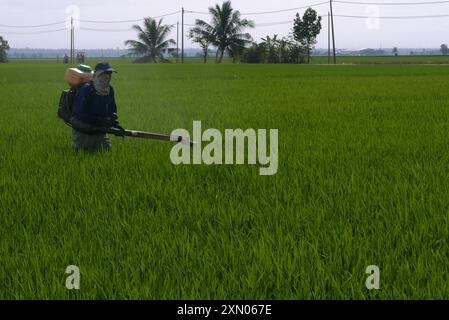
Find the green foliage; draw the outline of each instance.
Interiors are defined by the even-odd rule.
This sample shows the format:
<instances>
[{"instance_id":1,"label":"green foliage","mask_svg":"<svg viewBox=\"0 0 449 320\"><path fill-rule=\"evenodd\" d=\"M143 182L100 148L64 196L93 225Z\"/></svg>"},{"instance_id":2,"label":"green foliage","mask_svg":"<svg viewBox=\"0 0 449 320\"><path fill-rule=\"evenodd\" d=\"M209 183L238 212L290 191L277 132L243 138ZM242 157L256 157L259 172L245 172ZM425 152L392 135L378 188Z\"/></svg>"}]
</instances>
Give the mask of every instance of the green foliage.
<instances>
[{"instance_id":1,"label":"green foliage","mask_svg":"<svg viewBox=\"0 0 449 320\"><path fill-rule=\"evenodd\" d=\"M279 63L280 61L278 46L278 42L277 35L273 35L275 36L271 39L270 36L265 37L267 38L262 38L263 43L262 41L261 45L264 49L266 57L266 62L271 63Z\"/></svg>"},{"instance_id":2,"label":"green foliage","mask_svg":"<svg viewBox=\"0 0 449 320\"><path fill-rule=\"evenodd\" d=\"M320 32L322 27L321 24L321 18L314 9L308 8L305 12L302 19L297 12L294 22L293 33L294 39L300 43L306 48L307 56L307 61L310 62L310 54L314 47L317 41L316 39Z\"/></svg>"},{"instance_id":3,"label":"green foliage","mask_svg":"<svg viewBox=\"0 0 449 320\"><path fill-rule=\"evenodd\" d=\"M253 64L254 63L264 63L265 59L265 48L262 46L256 43L255 42L252 46L244 50L242 58L243 63L244 62Z\"/></svg>"},{"instance_id":4,"label":"green foliage","mask_svg":"<svg viewBox=\"0 0 449 320\"><path fill-rule=\"evenodd\" d=\"M8 43L1 35L0 37L0 63L8 62L7 61L7 52L10 48Z\"/></svg>"},{"instance_id":5,"label":"green foliage","mask_svg":"<svg viewBox=\"0 0 449 320\"><path fill-rule=\"evenodd\" d=\"M210 24L200 19L196 19L195 26L201 30L200 35L208 40L210 39L212 43L217 49L216 62L221 64L225 51L228 51L231 57L236 57L242 54L244 47L251 43L251 37L249 33L242 32L247 28L254 28L254 22L244 19L242 19L239 11L233 9L230 1L224 1L221 7L217 4L213 7L209 7L209 11L212 19Z\"/></svg>"},{"instance_id":6,"label":"green foliage","mask_svg":"<svg viewBox=\"0 0 449 320\"><path fill-rule=\"evenodd\" d=\"M288 54L287 58L289 63L305 63L306 53L306 49L302 46L296 43L294 43L289 46Z\"/></svg>"},{"instance_id":7,"label":"green foliage","mask_svg":"<svg viewBox=\"0 0 449 320\"><path fill-rule=\"evenodd\" d=\"M140 63L151 62L155 63L160 62L168 62L164 56L164 52L171 53L174 49L169 47L177 43L172 39L166 39L174 26L172 25L163 25L163 19L157 21L151 18L145 18L143 28L138 25L134 25L133 27L138 33L138 37L140 41L134 40L126 40L125 45L130 47L130 55L136 56L139 58L135 61Z\"/></svg>"},{"instance_id":8,"label":"green foliage","mask_svg":"<svg viewBox=\"0 0 449 320\"><path fill-rule=\"evenodd\" d=\"M242 62L253 63L304 63L305 52L304 48L297 43L286 39L278 39L276 34L272 37L268 36L262 39L262 42L258 44L254 42L252 47L245 49L242 58Z\"/></svg>"},{"instance_id":9,"label":"green foliage","mask_svg":"<svg viewBox=\"0 0 449 320\"><path fill-rule=\"evenodd\" d=\"M189 34L189 38L191 39L193 43L195 43L199 44L203 51L203 55L204 63L207 63L207 61L209 50L210 45L212 44L214 40L201 26L198 25L196 26L190 30Z\"/></svg>"},{"instance_id":10,"label":"green foliage","mask_svg":"<svg viewBox=\"0 0 449 320\"><path fill-rule=\"evenodd\" d=\"M394 47L392 51L392 53L396 56L398 56L399 52L397 47Z\"/></svg>"},{"instance_id":11,"label":"green foliage","mask_svg":"<svg viewBox=\"0 0 449 320\"><path fill-rule=\"evenodd\" d=\"M446 44L442 44L441 47L441 51L443 55L448 55L449 51L448 45Z\"/></svg>"},{"instance_id":12,"label":"green foliage","mask_svg":"<svg viewBox=\"0 0 449 320\"><path fill-rule=\"evenodd\" d=\"M55 110L59 92L67 86L61 81L66 66L52 62L33 61L13 62L0 65L0 226L0 299L369 299L448 299L449 249L448 181L449 81L446 68L411 65L353 65L349 66L213 64L154 64L138 65L118 59L111 62L120 75L113 79L121 121L127 128L168 132L176 128L186 128L191 132L192 120L203 120L203 129L252 128L279 128L279 172L273 177L259 177L257 166L242 165L236 166L173 166L169 158L171 143L112 137L113 150L104 154L76 154L72 151L70 130L56 119ZM65 268L72 264L80 266L82 288L76 292L65 289ZM369 291L365 288L366 266L375 264L381 268L381 291ZM368 61L377 57L347 57L348 61ZM389 56L381 58L390 61L409 58Z\"/></svg>"}]
</instances>

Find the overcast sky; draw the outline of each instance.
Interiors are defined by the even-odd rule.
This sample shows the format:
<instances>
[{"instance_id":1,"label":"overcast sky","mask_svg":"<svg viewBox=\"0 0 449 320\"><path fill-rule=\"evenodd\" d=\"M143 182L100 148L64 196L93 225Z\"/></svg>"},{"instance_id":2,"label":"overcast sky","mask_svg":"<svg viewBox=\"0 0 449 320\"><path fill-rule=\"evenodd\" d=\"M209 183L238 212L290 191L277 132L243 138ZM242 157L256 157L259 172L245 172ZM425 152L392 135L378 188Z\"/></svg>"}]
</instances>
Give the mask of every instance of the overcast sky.
<instances>
[{"instance_id":1,"label":"overcast sky","mask_svg":"<svg viewBox=\"0 0 449 320\"><path fill-rule=\"evenodd\" d=\"M19 33L49 31L64 29L66 23L36 28L12 28L7 26L26 26L47 24L66 20L75 9L74 14L82 20L110 21L139 19L145 16L157 16L180 10L183 5L186 10L203 12L216 3L216 0L168 0L160 1L138 0L53 0L0 0L0 34L9 41L11 47L18 48L28 47L33 48L70 48L70 32L66 30L45 34L15 34ZM418 47L435 48L444 43L449 43L449 7L449 3L400 6L380 6L334 3L334 15L369 16L375 17L378 13L381 17L402 16L448 15L448 17L419 19L363 19L335 17L336 44L338 48L354 49L388 47ZM104 24L80 22L80 30L76 30L76 47L80 49L105 48L124 48L124 40L135 39L135 31L126 31L133 23ZM244 15L244 17L256 21L256 28L249 31L255 40L259 41L262 36L277 34L285 37L290 33L293 23L266 26L262 24L282 22L293 20L296 12L303 13L305 9L300 10L258 15ZM243 13L250 13L279 10L300 7L325 2L325 0L259 0L255 1L232 0L233 7ZM329 4L314 7L323 18L323 28L317 44L318 48L327 48L327 16ZM193 24L196 18L210 20L207 15L185 13L185 24ZM163 18L166 23L174 24L181 19L181 13ZM345 0L353 2L377 2L392 3L387 0ZM115 32L104 32L85 30L86 28L95 29L122 30ZM433 0L394 0L394 2L424 2ZM195 47L190 42L186 40L186 47ZM176 27L171 37L176 39Z\"/></svg>"}]
</instances>

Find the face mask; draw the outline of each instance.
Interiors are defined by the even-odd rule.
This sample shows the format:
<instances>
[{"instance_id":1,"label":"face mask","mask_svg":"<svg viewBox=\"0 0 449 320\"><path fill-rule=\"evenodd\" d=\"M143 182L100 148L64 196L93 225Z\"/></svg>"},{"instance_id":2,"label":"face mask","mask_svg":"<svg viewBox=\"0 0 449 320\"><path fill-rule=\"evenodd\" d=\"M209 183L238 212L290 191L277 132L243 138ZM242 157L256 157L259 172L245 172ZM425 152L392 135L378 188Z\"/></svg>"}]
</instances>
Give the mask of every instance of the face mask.
<instances>
[{"instance_id":1,"label":"face mask","mask_svg":"<svg viewBox=\"0 0 449 320\"><path fill-rule=\"evenodd\" d=\"M112 78L112 74L100 73L101 74L95 73L93 79L93 84L97 94L104 96L105 95L109 95L110 91L110 83Z\"/></svg>"}]
</instances>

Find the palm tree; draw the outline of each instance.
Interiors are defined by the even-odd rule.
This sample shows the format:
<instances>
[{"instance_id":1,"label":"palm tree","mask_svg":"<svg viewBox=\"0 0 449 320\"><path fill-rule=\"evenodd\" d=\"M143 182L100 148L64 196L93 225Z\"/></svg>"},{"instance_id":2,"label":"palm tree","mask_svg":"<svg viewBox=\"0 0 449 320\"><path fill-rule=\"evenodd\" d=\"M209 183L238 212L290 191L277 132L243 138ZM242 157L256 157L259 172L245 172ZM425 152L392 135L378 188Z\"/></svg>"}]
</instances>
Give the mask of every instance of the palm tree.
<instances>
[{"instance_id":1,"label":"palm tree","mask_svg":"<svg viewBox=\"0 0 449 320\"><path fill-rule=\"evenodd\" d=\"M163 54L165 50L169 52L174 50L176 50L168 47L177 43L172 39L166 39L174 26L172 25L163 25L163 19L157 21L151 18L145 18L143 28L138 25L134 25L133 27L138 33L138 39L141 41L131 40L126 40L125 45L130 47L130 54L139 57L135 62L152 62L156 63L160 61L165 62L166 60Z\"/></svg>"},{"instance_id":2,"label":"palm tree","mask_svg":"<svg viewBox=\"0 0 449 320\"><path fill-rule=\"evenodd\" d=\"M200 28L207 37L212 40L212 44L217 47L216 62L221 64L226 49L232 53L240 52L242 48L244 48L246 44L250 44L252 39L249 33L243 33L244 28L253 28L255 22L240 18L240 12L233 9L230 1L224 1L221 7L217 4L213 7L209 7L209 12L212 16L212 20L210 24L202 20L198 19L196 21L196 27Z\"/></svg>"}]
</instances>

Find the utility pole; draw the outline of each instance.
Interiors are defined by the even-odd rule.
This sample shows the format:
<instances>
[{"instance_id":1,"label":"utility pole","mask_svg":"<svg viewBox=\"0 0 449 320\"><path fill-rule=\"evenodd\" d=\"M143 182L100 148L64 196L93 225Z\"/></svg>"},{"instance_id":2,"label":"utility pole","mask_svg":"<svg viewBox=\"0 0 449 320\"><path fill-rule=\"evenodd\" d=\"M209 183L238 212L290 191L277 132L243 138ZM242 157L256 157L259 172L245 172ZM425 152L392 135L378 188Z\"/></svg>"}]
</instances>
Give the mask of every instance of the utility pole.
<instances>
[{"instance_id":1,"label":"utility pole","mask_svg":"<svg viewBox=\"0 0 449 320\"><path fill-rule=\"evenodd\" d=\"M75 63L75 28L73 25L73 63ZM73 22L73 17L72 20Z\"/></svg>"},{"instance_id":2,"label":"utility pole","mask_svg":"<svg viewBox=\"0 0 449 320\"><path fill-rule=\"evenodd\" d=\"M181 33L182 45L181 62L184 63L184 13L185 11L183 6L182 9L182 28Z\"/></svg>"},{"instance_id":3,"label":"utility pole","mask_svg":"<svg viewBox=\"0 0 449 320\"><path fill-rule=\"evenodd\" d=\"M73 65L74 59L73 53L74 47L73 49L74 45L74 34L73 21L73 17L71 17L71 42L70 57L70 61Z\"/></svg>"},{"instance_id":4,"label":"utility pole","mask_svg":"<svg viewBox=\"0 0 449 320\"><path fill-rule=\"evenodd\" d=\"M331 28L330 21L330 14L328 11L328 64L332 63L331 62L330 47L330 39L331 35L330 28Z\"/></svg>"},{"instance_id":5,"label":"utility pole","mask_svg":"<svg viewBox=\"0 0 449 320\"><path fill-rule=\"evenodd\" d=\"M336 63L336 57L335 40L334 24L333 15L333 9L332 0L330 0L330 7L331 19L332 31L333 49L333 61L335 65Z\"/></svg>"},{"instance_id":6,"label":"utility pole","mask_svg":"<svg viewBox=\"0 0 449 320\"><path fill-rule=\"evenodd\" d=\"M179 21L177 21L177 42L176 40L177 46L176 56L177 58L177 63L179 63Z\"/></svg>"}]
</instances>

